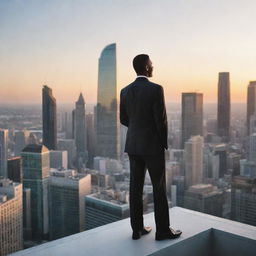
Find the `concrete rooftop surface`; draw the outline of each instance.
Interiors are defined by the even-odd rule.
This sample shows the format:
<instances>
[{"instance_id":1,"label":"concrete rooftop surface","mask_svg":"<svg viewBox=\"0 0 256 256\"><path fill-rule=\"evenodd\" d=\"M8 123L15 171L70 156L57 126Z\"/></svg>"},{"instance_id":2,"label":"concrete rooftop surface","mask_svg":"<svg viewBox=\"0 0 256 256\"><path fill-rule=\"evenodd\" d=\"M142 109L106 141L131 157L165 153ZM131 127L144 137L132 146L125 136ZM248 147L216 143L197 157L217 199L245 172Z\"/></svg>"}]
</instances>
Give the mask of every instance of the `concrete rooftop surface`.
<instances>
[{"instance_id":1,"label":"concrete rooftop surface","mask_svg":"<svg viewBox=\"0 0 256 256\"><path fill-rule=\"evenodd\" d=\"M174 207L169 210L170 216L170 226L175 229L179 229L183 232L180 237L172 240L155 241L155 231L154 212L144 215L144 225L153 227L153 229L150 234L142 236L140 240L131 240L132 231L130 225L130 218L122 220L56 240L11 254L17 256L92 256L96 256L100 255L109 256L116 256L114 255L127 256L160 255L189 256L230 256L254 256L256 251L256 227L225 219L194 211L179 207Z\"/></svg>"}]
</instances>

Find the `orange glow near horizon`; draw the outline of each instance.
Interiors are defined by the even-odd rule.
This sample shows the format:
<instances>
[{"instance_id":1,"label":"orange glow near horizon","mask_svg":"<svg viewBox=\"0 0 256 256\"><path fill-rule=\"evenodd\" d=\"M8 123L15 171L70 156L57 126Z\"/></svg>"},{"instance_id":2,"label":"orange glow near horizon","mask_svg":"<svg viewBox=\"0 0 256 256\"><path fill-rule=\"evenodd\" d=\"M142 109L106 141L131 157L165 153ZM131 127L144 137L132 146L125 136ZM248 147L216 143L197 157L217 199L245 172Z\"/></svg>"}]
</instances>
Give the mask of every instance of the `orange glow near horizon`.
<instances>
[{"instance_id":1,"label":"orange glow near horizon","mask_svg":"<svg viewBox=\"0 0 256 256\"><path fill-rule=\"evenodd\" d=\"M58 80L49 83L33 84L27 83L23 85L14 86L14 85L6 83L5 87L1 86L0 103L15 103L19 104L36 103L40 104L42 95L41 96L43 84L46 84L53 89L53 94L57 101L57 103L75 103L78 97L80 92L82 92L85 98L86 103L96 103L97 97L97 79L93 79L86 81L83 79L76 78L75 81L65 79L64 81ZM181 102L181 92L200 92L204 94L204 102L217 102L217 78L218 74L216 74L215 82L210 80L200 81L196 81L194 82L190 80L178 81L173 79L163 78L158 79L154 77L150 78L151 81L163 85L164 89L166 102ZM231 103L246 103L246 97L248 81L244 81L243 85L241 81L237 82L231 80ZM135 75L131 75L123 79L123 83L118 79L117 95L119 96L120 89L132 82L136 77ZM37 81L36 77L34 80ZM97 76L96 71L95 74Z\"/></svg>"},{"instance_id":2,"label":"orange glow near horizon","mask_svg":"<svg viewBox=\"0 0 256 256\"><path fill-rule=\"evenodd\" d=\"M0 39L0 103L41 103L42 86L46 84L51 87L58 104L65 103L75 103L81 91L84 95L86 103L96 103L97 95L98 59L103 48L110 43L117 42L117 93L118 97L121 88L132 82L136 77L131 64L134 56L141 53L148 53L153 63L154 71L151 81L164 85L166 102L180 102L182 92L195 91L204 93L204 102L217 102L217 94L218 72L226 71L230 73L231 102L246 102L247 88L249 81L256 80L256 54L255 50L256 34L251 32L251 24L255 24L256 20L255 12L256 2L249 0L246 5L242 2L229 0L203 1L199 0L183 1L175 0L143 1L116 1L114 5L107 0L100 3L76 0L72 1L64 1L45 0L28 4L24 1L0 1L0 22L1 26Z\"/></svg>"}]
</instances>

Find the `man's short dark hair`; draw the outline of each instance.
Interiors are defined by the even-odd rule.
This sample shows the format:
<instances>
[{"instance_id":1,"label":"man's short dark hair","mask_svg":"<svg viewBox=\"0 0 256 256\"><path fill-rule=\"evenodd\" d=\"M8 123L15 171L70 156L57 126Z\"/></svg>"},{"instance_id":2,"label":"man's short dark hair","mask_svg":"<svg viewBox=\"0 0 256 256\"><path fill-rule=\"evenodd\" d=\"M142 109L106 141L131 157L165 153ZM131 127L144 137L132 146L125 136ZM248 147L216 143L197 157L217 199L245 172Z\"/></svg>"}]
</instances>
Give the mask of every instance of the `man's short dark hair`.
<instances>
[{"instance_id":1,"label":"man's short dark hair","mask_svg":"<svg viewBox=\"0 0 256 256\"><path fill-rule=\"evenodd\" d=\"M145 71L147 63L149 59L149 56L146 54L140 54L136 56L135 56L133 60L133 65L134 69L137 74L139 73L143 73Z\"/></svg>"}]
</instances>

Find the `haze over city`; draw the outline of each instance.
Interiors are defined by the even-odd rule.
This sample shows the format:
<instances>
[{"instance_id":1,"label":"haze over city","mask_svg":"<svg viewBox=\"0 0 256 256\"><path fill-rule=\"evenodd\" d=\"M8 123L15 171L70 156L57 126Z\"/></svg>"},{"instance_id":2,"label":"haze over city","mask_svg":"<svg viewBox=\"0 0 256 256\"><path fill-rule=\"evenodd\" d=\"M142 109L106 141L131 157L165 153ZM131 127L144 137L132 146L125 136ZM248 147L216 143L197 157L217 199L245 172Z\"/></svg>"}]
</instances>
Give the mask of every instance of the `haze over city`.
<instances>
[{"instance_id":1,"label":"haze over city","mask_svg":"<svg viewBox=\"0 0 256 256\"><path fill-rule=\"evenodd\" d=\"M41 103L41 91L43 83L49 85L53 90L58 103L73 103L81 91L84 95L86 103L96 103L97 85L98 59L104 46L112 42L117 44L117 74L118 94L121 89L136 78L131 64L133 57L139 53L146 53L150 55L154 68L152 81L164 85L166 102L179 102L183 91L195 91L204 93L204 102L217 102L217 92L218 72L230 72L231 94L231 102L246 102L246 91L249 81L256 80L255 71L255 50L256 36L250 25L255 23L255 1L222 1L203 1L199 0L183 1L177 0L169 1L165 0L157 1L95 1L26 1L0 1L0 84L1 92L0 103Z\"/></svg>"}]
</instances>

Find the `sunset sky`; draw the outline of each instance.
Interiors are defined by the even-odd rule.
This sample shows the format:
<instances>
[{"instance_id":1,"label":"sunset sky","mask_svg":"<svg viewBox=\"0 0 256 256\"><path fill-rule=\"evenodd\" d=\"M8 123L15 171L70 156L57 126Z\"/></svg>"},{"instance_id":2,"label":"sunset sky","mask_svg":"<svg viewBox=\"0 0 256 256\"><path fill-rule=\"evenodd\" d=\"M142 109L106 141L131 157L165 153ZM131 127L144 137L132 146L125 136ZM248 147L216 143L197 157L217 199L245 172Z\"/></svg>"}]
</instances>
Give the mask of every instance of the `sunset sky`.
<instances>
[{"instance_id":1,"label":"sunset sky","mask_svg":"<svg viewBox=\"0 0 256 256\"><path fill-rule=\"evenodd\" d=\"M108 44L116 42L117 50L118 95L121 88L135 79L135 75L131 63L134 56L140 53L146 53L150 55L154 68L152 81L164 85L166 102L180 102L181 92L194 91L202 92L204 96L204 102L216 102L218 73L224 71L230 72L231 86L231 98L233 102L246 102L246 89L250 80L256 80L256 0L125 0L14 0L0 0L0 103L41 103L42 84L46 84L53 89L53 93L59 103L71 103L77 100L80 91L84 94L86 103L96 103L97 85L98 59L103 48Z\"/></svg>"}]
</instances>

